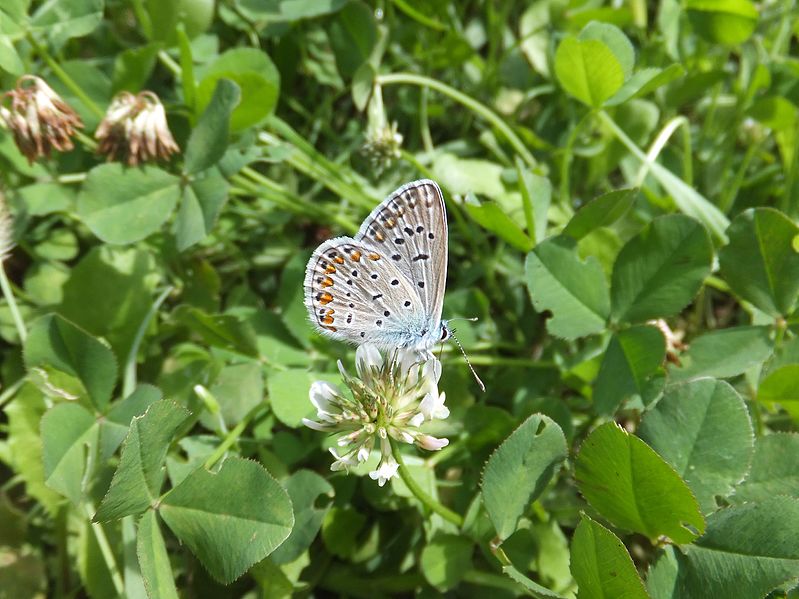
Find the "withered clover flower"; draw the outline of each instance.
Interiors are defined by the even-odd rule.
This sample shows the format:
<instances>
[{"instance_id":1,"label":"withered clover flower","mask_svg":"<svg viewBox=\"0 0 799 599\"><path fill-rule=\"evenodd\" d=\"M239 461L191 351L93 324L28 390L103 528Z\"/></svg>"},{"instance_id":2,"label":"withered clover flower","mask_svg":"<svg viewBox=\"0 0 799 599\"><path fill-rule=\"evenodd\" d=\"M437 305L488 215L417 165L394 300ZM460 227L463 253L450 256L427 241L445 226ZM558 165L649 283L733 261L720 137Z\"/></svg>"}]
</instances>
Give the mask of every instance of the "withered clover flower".
<instances>
[{"instance_id":1,"label":"withered clover flower","mask_svg":"<svg viewBox=\"0 0 799 599\"><path fill-rule=\"evenodd\" d=\"M121 92L114 97L103 119L95 132L95 137L98 141L98 152L106 156L109 161L123 159L131 166L159 159L167 159L179 149L169 129L164 108L157 95L150 91L143 91L135 95L128 92Z\"/></svg>"},{"instance_id":2,"label":"withered clover flower","mask_svg":"<svg viewBox=\"0 0 799 599\"><path fill-rule=\"evenodd\" d=\"M346 394L337 386L324 381L315 381L310 390L310 399L317 410L317 420L303 419L304 424L312 429L337 434L337 448L329 449L335 459L330 469L336 471L355 466L366 461L375 448L381 453L378 467L368 475L381 486L397 474L398 464L393 455L390 440L412 444L427 450L438 450L448 445L448 440L434 437L419 430L423 423L436 419L445 419L449 414L444 393L439 394L437 385L441 374L441 363L432 355L411 350L398 349L385 356L373 345L365 344L358 347L356 354L357 377L349 375L339 360L338 366L344 382L350 393Z\"/></svg>"},{"instance_id":3,"label":"withered clover flower","mask_svg":"<svg viewBox=\"0 0 799 599\"><path fill-rule=\"evenodd\" d=\"M0 103L0 120L12 133L16 144L31 164L37 158L50 155L52 149L63 151L71 150L74 146L71 139L77 128L82 128L83 124L76 112L53 90L41 78L31 75L24 75L18 79L15 89L4 94Z\"/></svg>"}]
</instances>

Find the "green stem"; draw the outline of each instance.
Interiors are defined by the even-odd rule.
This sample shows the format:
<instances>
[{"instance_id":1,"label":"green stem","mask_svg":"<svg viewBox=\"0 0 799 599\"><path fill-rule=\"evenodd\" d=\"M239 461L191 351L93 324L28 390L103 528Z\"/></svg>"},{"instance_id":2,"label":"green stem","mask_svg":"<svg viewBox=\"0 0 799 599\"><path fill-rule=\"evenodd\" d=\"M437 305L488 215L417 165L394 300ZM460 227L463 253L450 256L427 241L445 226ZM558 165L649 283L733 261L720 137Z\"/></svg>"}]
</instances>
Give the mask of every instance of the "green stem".
<instances>
[{"instance_id":1,"label":"green stem","mask_svg":"<svg viewBox=\"0 0 799 599\"><path fill-rule=\"evenodd\" d=\"M14 397L19 389L27 380L27 376L23 376L9 386L7 386L0 394L0 408L8 401Z\"/></svg>"},{"instance_id":2,"label":"green stem","mask_svg":"<svg viewBox=\"0 0 799 599\"><path fill-rule=\"evenodd\" d=\"M96 539L107 568L115 588L119 597L125 597L125 590L124 583L109 542L104 530L101 524L93 521L93 515L96 511L92 503L88 501L84 506L84 510Z\"/></svg>"},{"instance_id":3,"label":"green stem","mask_svg":"<svg viewBox=\"0 0 799 599\"><path fill-rule=\"evenodd\" d=\"M228 450L239 438L250 423L267 405L263 403L260 403L251 409L237 425L227 435L222 442L210 456L205 460L204 467L210 469L218 461L223 457Z\"/></svg>"},{"instance_id":4,"label":"green stem","mask_svg":"<svg viewBox=\"0 0 799 599\"><path fill-rule=\"evenodd\" d=\"M390 439L393 457L398 464L398 471L402 480L417 499L424 505L432 511L459 528L463 526L463 518L458 514L442 505L423 490L411 475L403 460L400 452L394 439Z\"/></svg>"},{"instance_id":5,"label":"green stem","mask_svg":"<svg viewBox=\"0 0 799 599\"><path fill-rule=\"evenodd\" d=\"M21 342L24 343L27 336L27 331L24 322L20 313L4 268L0 259L0 288L6 300L18 333Z\"/></svg>"},{"instance_id":6,"label":"green stem","mask_svg":"<svg viewBox=\"0 0 799 599\"><path fill-rule=\"evenodd\" d=\"M27 38L34 49L48 65L54 73L62 82L89 110L102 119L105 113L84 91L72 78L51 56L45 46L38 43L32 33L28 33Z\"/></svg>"},{"instance_id":7,"label":"green stem","mask_svg":"<svg viewBox=\"0 0 799 599\"><path fill-rule=\"evenodd\" d=\"M147 39L151 39L153 34L152 26L152 22L149 15L145 9L142 0L131 0L132 8L137 20L138 20L144 35Z\"/></svg>"},{"instance_id":8,"label":"green stem","mask_svg":"<svg viewBox=\"0 0 799 599\"><path fill-rule=\"evenodd\" d=\"M170 285L157 297L150 309L141 322L138 328L125 365L125 370L122 396L126 397L132 393L136 386L137 382L137 357L138 351L147 328L160 307L174 287Z\"/></svg>"},{"instance_id":9,"label":"green stem","mask_svg":"<svg viewBox=\"0 0 799 599\"><path fill-rule=\"evenodd\" d=\"M465 106L491 124L501 133L514 149L531 168L535 169L539 166L536 160L513 130L495 113L486 106L467 95L449 86L431 78L410 73L396 73L377 76L377 82L384 86L394 84L410 84L435 90L447 96Z\"/></svg>"}]
</instances>

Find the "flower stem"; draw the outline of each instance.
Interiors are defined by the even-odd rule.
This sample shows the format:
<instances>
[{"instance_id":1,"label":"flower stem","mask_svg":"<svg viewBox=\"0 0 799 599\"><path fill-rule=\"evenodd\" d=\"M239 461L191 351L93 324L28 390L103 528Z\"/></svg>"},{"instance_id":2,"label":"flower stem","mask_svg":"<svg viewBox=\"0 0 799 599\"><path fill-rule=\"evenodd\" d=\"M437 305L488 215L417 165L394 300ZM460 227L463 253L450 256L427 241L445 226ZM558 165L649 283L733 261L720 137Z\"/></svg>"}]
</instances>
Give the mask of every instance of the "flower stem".
<instances>
[{"instance_id":1,"label":"flower stem","mask_svg":"<svg viewBox=\"0 0 799 599\"><path fill-rule=\"evenodd\" d=\"M24 343L27 336L27 331L24 322L20 313L4 268L0 260L0 287L7 303L13 319L21 342Z\"/></svg>"},{"instance_id":2,"label":"flower stem","mask_svg":"<svg viewBox=\"0 0 799 599\"><path fill-rule=\"evenodd\" d=\"M446 520L454 524L460 528L463 524L463 518L458 514L442 505L423 490L411 475L403 460L400 452L394 439L390 439L393 457L398 464L398 471L402 480L417 499L432 511L438 514Z\"/></svg>"},{"instance_id":3,"label":"flower stem","mask_svg":"<svg viewBox=\"0 0 799 599\"><path fill-rule=\"evenodd\" d=\"M228 450L238 439L250 423L267 405L263 403L259 403L247 413L241 421L230 431L222 442L210 456L205 460L204 467L209 470L215 463L221 459Z\"/></svg>"},{"instance_id":4,"label":"flower stem","mask_svg":"<svg viewBox=\"0 0 799 599\"><path fill-rule=\"evenodd\" d=\"M508 124L488 107L467 95L449 86L431 78L410 73L396 73L377 76L377 83L384 86L392 84L410 84L433 89L445 95L467 107L495 127L527 164L530 168L537 169L538 163L522 141Z\"/></svg>"},{"instance_id":5,"label":"flower stem","mask_svg":"<svg viewBox=\"0 0 799 599\"><path fill-rule=\"evenodd\" d=\"M126 362L124 371L123 392L123 397L126 397L132 393L136 386L137 382L137 356L140 344L149 325L161 305L174 288L170 285L158 296L140 324L137 331Z\"/></svg>"},{"instance_id":6,"label":"flower stem","mask_svg":"<svg viewBox=\"0 0 799 599\"><path fill-rule=\"evenodd\" d=\"M86 514L111 578L119 597L125 597L125 586L108 539L101 524L93 521L93 515L96 511L91 502L84 504Z\"/></svg>"},{"instance_id":7,"label":"flower stem","mask_svg":"<svg viewBox=\"0 0 799 599\"><path fill-rule=\"evenodd\" d=\"M34 49L39 55L48 65L54 73L62 82L89 110L102 119L105 113L55 60L49 53L44 45L38 43L32 33L28 33L27 38Z\"/></svg>"}]
</instances>

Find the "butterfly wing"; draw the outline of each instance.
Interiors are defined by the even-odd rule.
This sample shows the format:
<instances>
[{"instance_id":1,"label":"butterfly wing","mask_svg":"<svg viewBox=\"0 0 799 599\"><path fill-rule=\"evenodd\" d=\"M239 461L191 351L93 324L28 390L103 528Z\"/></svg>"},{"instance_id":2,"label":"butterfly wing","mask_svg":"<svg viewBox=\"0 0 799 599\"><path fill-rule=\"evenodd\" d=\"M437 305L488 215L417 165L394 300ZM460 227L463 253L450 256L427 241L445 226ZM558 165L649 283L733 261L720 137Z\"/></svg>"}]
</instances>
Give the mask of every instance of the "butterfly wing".
<instances>
[{"instance_id":1,"label":"butterfly wing","mask_svg":"<svg viewBox=\"0 0 799 599\"><path fill-rule=\"evenodd\" d=\"M340 237L325 242L314 252L307 266L305 282L305 303L311 319L321 332L333 338L354 343L370 342L384 348L403 347L429 347L438 339L447 263L447 234L445 210L440 190L433 181L423 180L403 186L392 194L373 211L363 224L356 238Z\"/></svg>"},{"instance_id":2,"label":"butterfly wing","mask_svg":"<svg viewBox=\"0 0 799 599\"><path fill-rule=\"evenodd\" d=\"M444 200L439 186L431 180L423 179L406 184L395 191L370 214L361 227L356 239L367 240L384 251L416 289L425 310L434 326L440 324L447 271L448 233Z\"/></svg>"},{"instance_id":3,"label":"butterfly wing","mask_svg":"<svg viewBox=\"0 0 799 599\"><path fill-rule=\"evenodd\" d=\"M415 330L423 326L425 311L420 298L410 282L384 252L365 241L346 237L339 237L325 242L315 251L308 264L305 282L305 303L312 320L323 334L339 340L355 343L369 342L385 348L400 347L412 344Z\"/></svg>"}]
</instances>

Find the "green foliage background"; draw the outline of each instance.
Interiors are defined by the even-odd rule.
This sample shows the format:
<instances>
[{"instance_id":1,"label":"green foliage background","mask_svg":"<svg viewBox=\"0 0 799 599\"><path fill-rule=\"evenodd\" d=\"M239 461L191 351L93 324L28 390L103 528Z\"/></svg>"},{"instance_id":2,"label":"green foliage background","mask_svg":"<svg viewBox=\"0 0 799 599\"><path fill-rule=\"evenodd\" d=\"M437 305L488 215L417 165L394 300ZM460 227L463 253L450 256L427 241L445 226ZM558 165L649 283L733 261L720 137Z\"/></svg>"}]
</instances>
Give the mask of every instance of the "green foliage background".
<instances>
[{"instance_id":1,"label":"green foliage background","mask_svg":"<svg viewBox=\"0 0 799 599\"><path fill-rule=\"evenodd\" d=\"M799 575L799 349L796 308L799 291L798 15L793 1L534 2L485 2L318 0L55 0L6 0L0 8L0 88L8 91L23 72L43 77L79 112L86 126L74 150L30 165L0 128L0 184L12 211L16 248L3 264L23 322L15 322L7 291L0 306L1 381L0 596L187 597L454 595L564 597L790 597ZM423 176L440 182L449 210L450 252L445 317L480 317L457 332L488 390L482 394L453 346L441 349L450 419L436 432L451 444L437 454L408 453L405 459L419 487L449 508L451 518L432 513L400 479L381 489L361 471L331 474L325 436L302 426L312 380L336 380L335 360L352 363L352 350L314 334L302 304L302 281L309 252L327 237L353 233L366 214L395 186ZM98 158L91 136L116 91L157 92L183 153L167 164L130 168Z\"/></svg>"}]
</instances>

